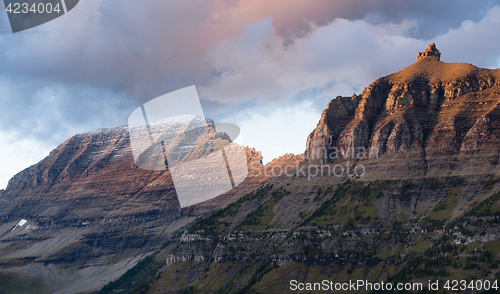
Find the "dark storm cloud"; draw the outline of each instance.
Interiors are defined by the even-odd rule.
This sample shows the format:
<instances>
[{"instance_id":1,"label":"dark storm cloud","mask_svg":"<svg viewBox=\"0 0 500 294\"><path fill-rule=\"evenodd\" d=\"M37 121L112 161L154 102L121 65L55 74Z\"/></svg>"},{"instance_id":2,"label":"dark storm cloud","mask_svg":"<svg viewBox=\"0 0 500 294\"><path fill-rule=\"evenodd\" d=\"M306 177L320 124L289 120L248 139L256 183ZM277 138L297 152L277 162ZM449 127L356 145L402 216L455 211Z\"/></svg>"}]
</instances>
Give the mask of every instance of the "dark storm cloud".
<instances>
[{"instance_id":1,"label":"dark storm cloud","mask_svg":"<svg viewBox=\"0 0 500 294\"><path fill-rule=\"evenodd\" d=\"M419 20L419 27L411 32L411 37L423 39L429 39L441 34L445 33L450 29L459 27L464 20L478 21L482 19L490 8L499 3L494 0L481 0L477 1L459 0L410 1L390 0L388 1L367 1L370 2L378 2L376 8L371 12L366 13L365 20L372 23L391 22L400 22L406 19L414 19Z\"/></svg>"},{"instance_id":2,"label":"dark storm cloud","mask_svg":"<svg viewBox=\"0 0 500 294\"><path fill-rule=\"evenodd\" d=\"M278 33L284 36L299 36L307 34L312 28L311 23L321 26L325 25L337 18L352 19L363 19L372 24L378 24L386 22L401 22L405 20L419 20L419 26L410 32L411 37L417 38L428 39L440 34L446 33L449 29L459 27L464 20L478 21L484 17L488 9L500 2L493 0L481 0L477 1L459 0L430 0L414 1L392 0L315 0L305 1L308 5L301 7L298 2L290 1L285 10L281 10L282 7L274 8L270 4L260 9L269 11L275 20L275 27ZM293 6L299 6L300 12L293 13Z\"/></svg>"}]
</instances>

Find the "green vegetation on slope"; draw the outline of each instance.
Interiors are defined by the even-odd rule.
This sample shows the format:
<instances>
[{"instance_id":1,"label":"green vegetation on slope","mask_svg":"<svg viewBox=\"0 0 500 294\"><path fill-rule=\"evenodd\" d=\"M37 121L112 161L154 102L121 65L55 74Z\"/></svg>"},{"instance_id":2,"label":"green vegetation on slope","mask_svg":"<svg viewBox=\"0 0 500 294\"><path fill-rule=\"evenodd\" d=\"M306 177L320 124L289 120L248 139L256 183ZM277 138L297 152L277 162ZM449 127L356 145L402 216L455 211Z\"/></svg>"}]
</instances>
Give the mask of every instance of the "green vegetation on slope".
<instances>
[{"instance_id":1,"label":"green vegetation on slope","mask_svg":"<svg viewBox=\"0 0 500 294\"><path fill-rule=\"evenodd\" d=\"M490 176L487 180L485 184L483 185L482 190L487 191L493 188L493 187L500 179L498 179L494 176Z\"/></svg>"},{"instance_id":2,"label":"green vegetation on slope","mask_svg":"<svg viewBox=\"0 0 500 294\"><path fill-rule=\"evenodd\" d=\"M500 193L496 193L487 199L473 204L467 213L447 223L443 234L429 247L430 242L426 240L406 250L410 255L399 272L387 280L391 282L404 282L414 279L420 280L425 279L454 279L458 278L468 280L481 278L493 280L500 277L499 265L500 261L500 239L483 242L480 237L488 235L488 230L495 230L498 226L500 213L496 207L500 202ZM424 248L428 248L421 253L416 255Z\"/></svg>"},{"instance_id":3,"label":"green vegetation on slope","mask_svg":"<svg viewBox=\"0 0 500 294\"><path fill-rule=\"evenodd\" d=\"M285 187L280 187L280 188L272 192L272 197L259 206L252 212L246 216L244 220L240 223L239 228L242 229L256 228L260 227L265 226L269 227L274 214L272 212L274 206L286 195L291 193L283 188Z\"/></svg>"},{"instance_id":4,"label":"green vegetation on slope","mask_svg":"<svg viewBox=\"0 0 500 294\"><path fill-rule=\"evenodd\" d=\"M188 233L203 233L205 236L209 236L215 239L222 230L226 225L225 223L221 223L220 220L225 217L233 215L238 211L243 203L251 201L257 198L263 197L271 190L273 186L268 183L260 188L250 193L239 199L233 203L224 208L218 210L210 214L209 216L200 218L193 224L188 228Z\"/></svg>"},{"instance_id":5,"label":"green vegetation on slope","mask_svg":"<svg viewBox=\"0 0 500 294\"><path fill-rule=\"evenodd\" d=\"M355 223L368 224L374 224L377 220L376 212L372 202L383 196L383 190L387 187L387 183L382 181L373 182L365 186L362 181L354 182L347 180L335 190L333 197L320 206L317 210L302 223L302 226L307 226L330 227L337 224L343 225L350 230Z\"/></svg>"},{"instance_id":6,"label":"green vegetation on slope","mask_svg":"<svg viewBox=\"0 0 500 294\"><path fill-rule=\"evenodd\" d=\"M121 293L125 294L138 293L146 293L150 286L157 276L158 271L165 265L165 259L161 258L164 257L163 251L168 250L168 242L162 246L162 250L156 252L143 259L136 265L123 274L121 277L105 286L100 291L94 292L97 294L110 294Z\"/></svg>"},{"instance_id":7,"label":"green vegetation on slope","mask_svg":"<svg viewBox=\"0 0 500 294\"><path fill-rule=\"evenodd\" d=\"M314 199L314 201L318 201L324 198L332 192L333 188L332 184L327 187L323 186L323 187L318 188L317 195Z\"/></svg>"},{"instance_id":8,"label":"green vegetation on slope","mask_svg":"<svg viewBox=\"0 0 500 294\"><path fill-rule=\"evenodd\" d=\"M432 177L430 178L426 178L425 181L425 185L431 190L438 190L441 186L443 183L444 182L440 179L436 177Z\"/></svg>"},{"instance_id":9,"label":"green vegetation on slope","mask_svg":"<svg viewBox=\"0 0 500 294\"><path fill-rule=\"evenodd\" d=\"M460 194L461 188L451 188L446 197L441 200L433 209L429 215L425 217L422 221L423 226L429 230L433 230L439 228L444 225L445 222L450 219L451 214L453 210L456 206L458 201L458 195Z\"/></svg>"},{"instance_id":10,"label":"green vegetation on slope","mask_svg":"<svg viewBox=\"0 0 500 294\"><path fill-rule=\"evenodd\" d=\"M27 277L23 277L17 274L10 274L0 273L0 293L19 294L32 294L47 293L49 292L47 288L40 279L38 279Z\"/></svg>"}]
</instances>

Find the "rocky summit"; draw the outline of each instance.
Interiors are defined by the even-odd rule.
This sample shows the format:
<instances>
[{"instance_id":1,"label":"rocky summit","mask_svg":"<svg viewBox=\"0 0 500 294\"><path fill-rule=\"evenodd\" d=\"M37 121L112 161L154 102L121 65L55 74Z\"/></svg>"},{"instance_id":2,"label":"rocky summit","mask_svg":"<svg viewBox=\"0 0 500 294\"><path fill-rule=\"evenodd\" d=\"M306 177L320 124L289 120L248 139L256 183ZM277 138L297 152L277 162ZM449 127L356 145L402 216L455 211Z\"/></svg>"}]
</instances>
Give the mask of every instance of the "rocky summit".
<instances>
[{"instance_id":1,"label":"rocky summit","mask_svg":"<svg viewBox=\"0 0 500 294\"><path fill-rule=\"evenodd\" d=\"M420 52L414 64L396 73L377 79L360 94L349 97L338 97L332 100L324 111L316 128L308 137L306 153L311 161L323 160L332 163L339 157L331 152L354 150L368 150L372 155L366 165L369 170L373 171L375 176L390 179L405 177L464 174L485 174L498 172L500 129L499 121L500 109L500 70L478 68L470 64L460 63L446 63L439 60L441 55L434 44L430 44L424 52Z\"/></svg>"},{"instance_id":2,"label":"rocky summit","mask_svg":"<svg viewBox=\"0 0 500 294\"><path fill-rule=\"evenodd\" d=\"M441 55L441 53L437 49L435 43L433 43L429 45L428 46L424 52L419 52L417 55L417 60L424 59L428 59L433 58L438 60L439 62Z\"/></svg>"}]
</instances>

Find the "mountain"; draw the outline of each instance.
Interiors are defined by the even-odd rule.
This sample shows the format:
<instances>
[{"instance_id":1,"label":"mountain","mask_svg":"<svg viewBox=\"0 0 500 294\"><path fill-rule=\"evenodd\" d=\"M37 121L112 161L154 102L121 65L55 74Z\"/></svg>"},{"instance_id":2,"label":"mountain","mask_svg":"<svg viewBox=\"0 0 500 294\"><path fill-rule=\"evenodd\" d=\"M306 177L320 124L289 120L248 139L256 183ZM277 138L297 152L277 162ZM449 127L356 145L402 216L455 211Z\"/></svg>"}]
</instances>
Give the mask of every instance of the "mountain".
<instances>
[{"instance_id":1,"label":"mountain","mask_svg":"<svg viewBox=\"0 0 500 294\"><path fill-rule=\"evenodd\" d=\"M92 132L73 136L53 150L46 158L16 175L10 180L7 189L0 191L0 281L6 280L11 281L12 287L5 293L23 285L35 285L38 294L43 284L46 291L80 292L94 290L117 278L141 259L162 246L180 228L192 221L199 215L228 204L257 187L265 178L255 174L257 170L264 168L261 163L262 157L258 151L246 148L248 162L253 168L248 172L253 174L233 190L213 199L181 209L169 170L149 171L137 167L134 160L128 126L97 130ZM214 136L215 144L227 144L230 138L224 133L215 133L213 121L208 121L210 128L202 131ZM154 132L172 133L172 127L186 131L187 125L164 124L151 126ZM208 145L201 144L183 157L194 159L209 154ZM180 144L178 140L171 140L173 145ZM0 293L5 284L0 283Z\"/></svg>"},{"instance_id":2,"label":"mountain","mask_svg":"<svg viewBox=\"0 0 500 294\"><path fill-rule=\"evenodd\" d=\"M481 69L469 64L440 62L440 51L432 44L423 52L419 53L414 64L398 72L376 80L359 95L331 99L317 126L308 137L306 153L301 156L288 155L281 158L283 164L274 169L276 176L227 206L204 215L186 227L181 236L175 238L115 281L101 289L101 294L128 291L139 293L274 293L332 291L343 283L360 280L381 287L381 283L429 289L429 281L438 282L443 293L453 291L453 279L467 281L466 293L480 292L497 293L500 274L500 184L498 138L500 130L498 110L500 95L498 80L499 70ZM352 290L347 293L372 292L369 288ZM298 162L293 168L287 169L287 163ZM482 283L469 283L480 279Z\"/></svg>"},{"instance_id":3,"label":"mountain","mask_svg":"<svg viewBox=\"0 0 500 294\"><path fill-rule=\"evenodd\" d=\"M500 142L500 127L498 119L500 115L500 70L478 68L470 64L440 62L440 51L432 43L425 51L418 54L417 61L412 65L398 72L378 79L363 90L362 94L349 97L338 97L330 102L324 111L316 128L308 137L306 153L311 161L324 159L329 162L337 157L333 152L340 150L353 150L365 149L377 154L371 161L378 179L382 174L385 179L439 175L499 173L498 165Z\"/></svg>"}]
</instances>

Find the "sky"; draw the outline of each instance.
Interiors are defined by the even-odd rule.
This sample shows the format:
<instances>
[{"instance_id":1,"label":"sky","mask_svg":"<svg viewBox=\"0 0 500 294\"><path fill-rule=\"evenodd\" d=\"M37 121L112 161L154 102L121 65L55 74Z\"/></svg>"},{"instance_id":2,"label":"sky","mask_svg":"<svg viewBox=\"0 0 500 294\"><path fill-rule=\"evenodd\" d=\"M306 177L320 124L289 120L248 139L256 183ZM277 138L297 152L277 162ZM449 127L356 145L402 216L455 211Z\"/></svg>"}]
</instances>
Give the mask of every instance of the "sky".
<instances>
[{"instance_id":1,"label":"sky","mask_svg":"<svg viewBox=\"0 0 500 294\"><path fill-rule=\"evenodd\" d=\"M358 94L375 79L397 71L414 63L417 53L434 41L441 52L441 60L447 62L465 62L488 68L500 68L500 1L424 0L414 1L382 0L307 0L191 0L181 1L81 0L74 9L53 21L25 31L12 34L5 10L0 13L0 189L4 188L12 176L47 156L51 150L73 135L101 128L125 125L131 112L145 102L169 92L193 85L197 88L206 117L240 126L245 144L262 152L265 163L285 153L300 153L304 151L307 135L314 129L327 102L338 96Z\"/></svg>"}]
</instances>

